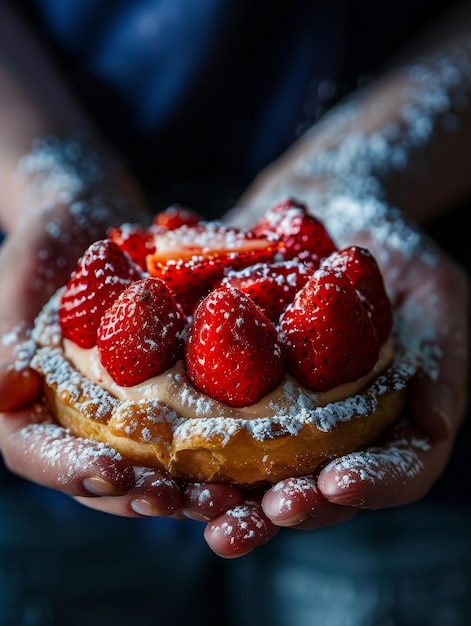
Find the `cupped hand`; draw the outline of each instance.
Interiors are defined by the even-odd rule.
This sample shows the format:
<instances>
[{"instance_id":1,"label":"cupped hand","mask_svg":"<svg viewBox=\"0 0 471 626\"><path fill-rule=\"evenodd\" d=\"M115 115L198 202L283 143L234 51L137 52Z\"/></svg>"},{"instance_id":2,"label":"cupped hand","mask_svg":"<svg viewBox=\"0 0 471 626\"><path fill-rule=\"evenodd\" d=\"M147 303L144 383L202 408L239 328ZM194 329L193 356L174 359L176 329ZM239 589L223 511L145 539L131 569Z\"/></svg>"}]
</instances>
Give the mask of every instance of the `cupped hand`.
<instances>
[{"instance_id":1,"label":"cupped hand","mask_svg":"<svg viewBox=\"0 0 471 626\"><path fill-rule=\"evenodd\" d=\"M345 521L362 509L375 509L402 506L422 499L431 489L446 467L459 433L467 402L469 281L466 272L399 211L374 200L370 201L377 205L373 216L367 200L319 195L306 187L283 183L283 178L268 176L242 199L239 209L230 214L230 222L246 226L256 220L258 215L276 201L292 195L305 203L321 218L337 239L339 247L351 244L363 245L372 251L381 266L386 285L396 310L419 348L420 368L410 385L407 405L401 422L387 432L373 447L350 454L326 465L317 476L297 477L285 480L269 488L258 498L212 521L204 534L213 551L226 557L240 556L270 540L281 527L305 530Z\"/></svg>"},{"instance_id":2,"label":"cupped hand","mask_svg":"<svg viewBox=\"0 0 471 626\"><path fill-rule=\"evenodd\" d=\"M47 189L37 190L0 247L0 394L0 450L5 463L11 472L38 484L84 500L93 500L96 508L125 515L137 515L131 505L142 491L160 514L170 515L180 508L183 499L177 485L165 475L156 474L152 479L138 476L131 464L105 446L74 437L54 423L40 400L41 382L38 375L28 367L34 346L30 335L35 317L46 300L64 283L79 257L90 242L104 236L109 225L123 222L127 218L137 221L139 213L131 213L132 201L124 202L106 188L78 184L73 172L65 170L58 179L58 185L51 184ZM77 193L67 202L68 183Z\"/></svg>"}]
</instances>

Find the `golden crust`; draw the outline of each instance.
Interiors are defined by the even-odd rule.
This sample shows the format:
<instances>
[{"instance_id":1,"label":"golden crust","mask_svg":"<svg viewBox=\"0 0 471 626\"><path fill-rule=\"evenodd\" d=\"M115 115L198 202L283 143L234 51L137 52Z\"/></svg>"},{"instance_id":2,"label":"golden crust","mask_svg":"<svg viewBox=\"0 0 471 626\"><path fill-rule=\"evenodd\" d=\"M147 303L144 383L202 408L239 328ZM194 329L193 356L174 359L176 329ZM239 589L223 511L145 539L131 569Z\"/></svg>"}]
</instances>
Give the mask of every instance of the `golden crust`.
<instances>
[{"instance_id":1,"label":"golden crust","mask_svg":"<svg viewBox=\"0 0 471 626\"><path fill-rule=\"evenodd\" d=\"M186 419L155 399L121 401L81 375L65 357L61 346L39 348L31 364L43 376L46 399L57 421L75 435L100 441L108 444L138 465L165 469L177 479L194 482L213 481L251 486L264 482L274 482L297 475L311 474L328 461L374 442L382 432L398 419L404 405L408 380L415 371L416 364L407 353L398 353L391 365L359 395L321 407L299 410L299 414L252 419L237 419L226 417Z\"/></svg>"}]
</instances>

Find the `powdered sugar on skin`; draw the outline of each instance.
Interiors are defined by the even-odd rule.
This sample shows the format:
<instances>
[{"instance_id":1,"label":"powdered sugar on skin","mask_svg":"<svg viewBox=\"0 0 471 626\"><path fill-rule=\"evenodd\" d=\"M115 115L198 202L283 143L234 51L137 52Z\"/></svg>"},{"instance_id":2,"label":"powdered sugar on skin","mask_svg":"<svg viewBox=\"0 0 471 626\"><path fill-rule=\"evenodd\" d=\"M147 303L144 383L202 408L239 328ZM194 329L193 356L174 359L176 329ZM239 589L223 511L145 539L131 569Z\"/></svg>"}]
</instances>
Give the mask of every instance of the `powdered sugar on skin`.
<instances>
[{"instance_id":1,"label":"powdered sugar on skin","mask_svg":"<svg viewBox=\"0 0 471 626\"><path fill-rule=\"evenodd\" d=\"M365 483L369 483L377 488L386 483L390 484L394 482L405 483L419 476L423 470L423 463L420 457L420 453L429 451L431 446L427 438L399 436L388 444L380 447L375 446L363 451L359 451L348 454L327 464L323 472L333 479L339 492L346 492ZM271 490L280 495L279 509L285 511L290 511L293 506L293 501L304 492L319 492L313 480L301 477L283 481L275 485ZM398 425L394 431L398 432L402 425Z\"/></svg>"},{"instance_id":2,"label":"powdered sugar on skin","mask_svg":"<svg viewBox=\"0 0 471 626\"><path fill-rule=\"evenodd\" d=\"M57 480L64 485L69 483L79 475L82 475L87 466L93 469L97 462L105 458L112 460L122 460L122 456L108 446L91 440L79 439L69 434L67 430L59 426L48 423L41 424L31 424L24 428L20 433L24 447L24 454L37 456L41 458L46 465L48 469L55 469ZM120 477L117 472L116 477Z\"/></svg>"},{"instance_id":3,"label":"powdered sugar on skin","mask_svg":"<svg viewBox=\"0 0 471 626\"><path fill-rule=\"evenodd\" d=\"M326 118L326 124L337 142L335 149L314 152L303 156L296 165L296 171L302 178L319 179L328 178L330 187L325 193L320 193L316 210L331 234L339 242L351 243L351 233L365 231L373 235L377 244L375 254L381 263L387 264L390 251L398 250L407 258L418 258L433 267L437 260L417 231L399 210L383 201L384 194L381 181L385 175L407 168L413 172L417 162L417 152L426 146L438 127L454 134L460 130L459 113L470 108L471 97L471 42L466 45L445 53L438 52L432 59L409 66L406 81L409 86L404 93L404 103L396 120L368 135L351 129L363 114L361 102L343 106L341 112Z\"/></svg>"},{"instance_id":4,"label":"powdered sugar on skin","mask_svg":"<svg viewBox=\"0 0 471 626\"><path fill-rule=\"evenodd\" d=\"M31 151L20 160L15 174L22 182L27 184L26 217L33 211L45 217L50 216L50 220L45 225L45 230L49 237L59 242L64 249L79 242L81 237L96 239L103 233L104 225L120 219L127 211L127 201L107 184L104 165L100 157L88 144L85 138L80 137L67 139L52 137L45 137L34 141ZM31 281L31 287L39 293L43 291L51 292L58 272L66 266L67 259L55 250L53 255L45 248L38 251L38 262L35 274ZM53 216L58 206L67 206L71 220L59 220ZM115 169L116 164L106 163L107 170ZM62 221L68 222L65 230L62 225Z\"/></svg>"},{"instance_id":5,"label":"powdered sugar on skin","mask_svg":"<svg viewBox=\"0 0 471 626\"><path fill-rule=\"evenodd\" d=\"M3 334L0 339L0 345L14 349L13 350L13 361L10 365L8 369L20 371L23 370L28 366L33 355L36 349L36 343L32 338L29 326L25 321L12 328L9 332Z\"/></svg>"},{"instance_id":6,"label":"powdered sugar on skin","mask_svg":"<svg viewBox=\"0 0 471 626\"><path fill-rule=\"evenodd\" d=\"M212 498L211 492L207 489L205 489L200 492L198 499L198 504L201 506L206 506L210 507L210 508L214 506L214 502Z\"/></svg>"},{"instance_id":7,"label":"powdered sugar on skin","mask_svg":"<svg viewBox=\"0 0 471 626\"><path fill-rule=\"evenodd\" d=\"M249 540L254 538L261 533L255 531L267 530L267 526L266 521L250 503L246 505L240 505L226 512L226 516L234 521L226 521L219 525L220 530L229 540L230 544L234 544L238 539Z\"/></svg>"},{"instance_id":8,"label":"powdered sugar on skin","mask_svg":"<svg viewBox=\"0 0 471 626\"><path fill-rule=\"evenodd\" d=\"M206 509L214 507L214 501L210 489L201 489L200 483L195 483L189 486L189 491L188 495L197 505Z\"/></svg>"},{"instance_id":9,"label":"powdered sugar on skin","mask_svg":"<svg viewBox=\"0 0 471 626\"><path fill-rule=\"evenodd\" d=\"M426 438L413 437L395 440L387 446L370 448L362 452L355 452L333 461L327 465L324 471L335 477L337 487L342 490L347 490L359 483L368 482L376 486L382 483L396 480L403 481L408 481L419 475L423 469L423 464L418 453L430 450L430 445Z\"/></svg>"},{"instance_id":10,"label":"powdered sugar on skin","mask_svg":"<svg viewBox=\"0 0 471 626\"><path fill-rule=\"evenodd\" d=\"M305 494L320 493L313 479L309 478L300 477L284 480L274 485L271 492L279 494L280 497L278 507L280 511L287 512L292 510L294 502L299 500L299 496Z\"/></svg>"},{"instance_id":11,"label":"powdered sugar on skin","mask_svg":"<svg viewBox=\"0 0 471 626\"><path fill-rule=\"evenodd\" d=\"M168 477L164 473L156 475L156 471L151 469L136 466L134 467L135 483L135 487L138 488L146 487L159 488L163 486L166 486L170 488L174 488L174 483L172 479Z\"/></svg>"}]
</instances>

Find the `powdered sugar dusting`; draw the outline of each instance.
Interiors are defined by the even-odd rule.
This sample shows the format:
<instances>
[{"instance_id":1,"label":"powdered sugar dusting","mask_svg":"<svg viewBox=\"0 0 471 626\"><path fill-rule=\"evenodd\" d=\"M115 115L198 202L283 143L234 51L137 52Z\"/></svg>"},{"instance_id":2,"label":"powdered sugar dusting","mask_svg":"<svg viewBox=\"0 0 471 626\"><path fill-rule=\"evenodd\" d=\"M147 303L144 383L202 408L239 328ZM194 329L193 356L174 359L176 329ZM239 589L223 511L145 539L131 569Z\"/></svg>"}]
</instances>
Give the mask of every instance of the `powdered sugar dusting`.
<instances>
[{"instance_id":1,"label":"powdered sugar dusting","mask_svg":"<svg viewBox=\"0 0 471 626\"><path fill-rule=\"evenodd\" d=\"M57 470L57 478L60 483L67 484L79 474L88 466L92 466L102 459L107 458L114 460L122 460L122 456L105 444L90 440L78 439L70 434L67 430L57 425L45 423L46 424L31 424L21 430L20 435L25 446L25 454L39 455L48 467Z\"/></svg>"},{"instance_id":2,"label":"powdered sugar dusting","mask_svg":"<svg viewBox=\"0 0 471 626\"><path fill-rule=\"evenodd\" d=\"M160 442L169 447L171 442L171 437L168 437L168 429L160 429L158 425L168 426L174 431L183 420L177 413L156 398L150 399L142 399L138 401L125 401L120 403L115 409L112 416L112 422L110 426L113 430L120 431L135 439L137 435L139 440L146 443Z\"/></svg>"},{"instance_id":3,"label":"powdered sugar dusting","mask_svg":"<svg viewBox=\"0 0 471 626\"><path fill-rule=\"evenodd\" d=\"M32 366L45 376L47 384L57 387L58 393L73 403L80 403L81 410L91 418L106 422L114 415L118 425L127 421L127 429L138 431L140 440L150 442L157 422L164 423L172 429L174 440L184 441L194 437L217 441L219 445L226 446L235 435L245 429L254 440L261 442L287 435L296 436L305 424L314 425L322 432L330 432L340 423L375 412L380 397L390 389L403 389L420 364L418 338L410 334L400 318L396 320L396 348L392 363L382 372L362 391L344 399L319 406L316 394L308 391L288 377L282 382L280 394L271 396L267 403L262 403L258 412L233 409L213 400L190 385L182 366L162 375L162 382L167 389L164 402L156 395L156 390L152 384L141 392L140 399L133 400L117 399L99 384L95 384L79 373L64 356L63 349L54 343L40 348L32 360ZM136 425L132 419L133 411L142 414L141 406L147 402L156 404L151 412L157 421ZM48 338L39 328L41 320L49 326L52 313L46 308L58 306L54 298L45 309L44 318L39 318L35 336L41 339ZM148 437L145 428L149 428Z\"/></svg>"},{"instance_id":4,"label":"powdered sugar dusting","mask_svg":"<svg viewBox=\"0 0 471 626\"><path fill-rule=\"evenodd\" d=\"M188 486L187 496L198 506L208 509L214 508L214 500L210 489L206 488L202 489L200 483L193 483Z\"/></svg>"},{"instance_id":5,"label":"powdered sugar dusting","mask_svg":"<svg viewBox=\"0 0 471 626\"><path fill-rule=\"evenodd\" d=\"M332 402L325 406L316 406L314 394L308 392L288 379L283 384L283 392L279 403L271 403L269 416L254 417L249 415L242 417L219 415L208 417L208 412L214 413L220 407L218 403L205 399L201 408L196 399L201 394L186 384L175 392L180 393L181 406L191 407L197 416L175 421L174 437L180 441L195 437L200 437L207 440L218 439L222 446L227 445L232 438L243 429L247 431L253 439L260 442L288 435L296 436L304 425L313 424L323 432L330 432L340 423L372 413L376 409L380 396L392 389L402 389L419 366L416 350L398 346L398 350L390 367L376 378L362 393L340 401Z\"/></svg>"},{"instance_id":6,"label":"powdered sugar dusting","mask_svg":"<svg viewBox=\"0 0 471 626\"><path fill-rule=\"evenodd\" d=\"M30 286L38 293L51 293L57 285L57 277L69 263L71 258L81 253L85 242L103 235L104 228L114 221L124 221L129 212L128 202L110 182L117 173L120 164L107 159L106 164L84 136L80 135L68 138L62 138L51 136L35 139L31 151L20 159L15 175L26 185L27 192L24 215L26 219L33 212L43 218L46 236L44 247L38 251L38 261Z\"/></svg>"},{"instance_id":7,"label":"powdered sugar dusting","mask_svg":"<svg viewBox=\"0 0 471 626\"><path fill-rule=\"evenodd\" d=\"M13 361L10 367L13 369L20 371L24 369L28 366L36 348L36 344L31 335L31 331L27 322L21 322L0 337L0 344L5 347L9 347L13 349Z\"/></svg>"},{"instance_id":8,"label":"powdered sugar dusting","mask_svg":"<svg viewBox=\"0 0 471 626\"><path fill-rule=\"evenodd\" d=\"M173 488L174 484L173 480L163 473L156 474L156 471L148 468L138 466L134 466L135 486L137 488L147 487L158 488L164 485Z\"/></svg>"},{"instance_id":9,"label":"powdered sugar dusting","mask_svg":"<svg viewBox=\"0 0 471 626\"><path fill-rule=\"evenodd\" d=\"M329 180L328 191L320 191L316 202L312 204L332 235L340 245L351 243L352 233L368 232L375 241L375 254L381 263L387 263L389 251L398 250L406 259L415 257L432 266L437 263L437 258L417 230L397 209L386 202L382 180L396 171L407 169L412 172L423 164L419 152L427 146L437 128L449 133L460 132L459 114L469 109L471 101L471 43L445 52L438 52L432 57L421 59L405 68L401 77L407 86L402 95L403 106L397 110L397 119L368 134L354 128L361 128L361 120L364 113L364 102L350 102L326 118L326 125L336 147L331 149L308 151L298 161L295 167L300 179ZM308 132L317 133L318 125L315 126ZM303 198L303 190L300 186L299 197Z\"/></svg>"},{"instance_id":10,"label":"powdered sugar dusting","mask_svg":"<svg viewBox=\"0 0 471 626\"><path fill-rule=\"evenodd\" d=\"M257 510L249 503L240 505L226 512L226 516L231 519L225 521L220 527L223 534L229 539L231 543L235 542L237 538L234 533L236 528L239 541L241 539L247 540L255 538L257 535L256 531L261 531L266 529L267 525L266 521Z\"/></svg>"},{"instance_id":11,"label":"powdered sugar dusting","mask_svg":"<svg viewBox=\"0 0 471 626\"><path fill-rule=\"evenodd\" d=\"M62 351L58 348L45 347L37 350L31 362L31 366L41 373L45 378L46 383L56 389L59 396L69 403L80 404L80 409L89 417L99 421L107 422L111 414L118 406L119 402L98 385L96 385L79 374L63 356Z\"/></svg>"},{"instance_id":12,"label":"powdered sugar dusting","mask_svg":"<svg viewBox=\"0 0 471 626\"><path fill-rule=\"evenodd\" d=\"M327 202L326 211L326 222L332 234L340 244L351 242L351 232L361 233L366 231L374 237L375 245L375 256L380 264L386 265L390 259L391 250L399 250L405 259L420 258L422 262L434 268L438 262L438 256L427 243L418 229L404 213L398 209L389 205L376 197L356 197L351 193L340 193L331 196Z\"/></svg>"},{"instance_id":13,"label":"powdered sugar dusting","mask_svg":"<svg viewBox=\"0 0 471 626\"><path fill-rule=\"evenodd\" d=\"M423 464L417 452L430 449L430 445L426 439L415 438L411 439L399 439L382 448L374 447L362 452L355 452L333 461L323 471L335 474L337 486L341 489L348 489L353 485L360 482L369 482L375 485L385 481L410 479L420 474L423 468Z\"/></svg>"},{"instance_id":14,"label":"powdered sugar dusting","mask_svg":"<svg viewBox=\"0 0 471 626\"><path fill-rule=\"evenodd\" d=\"M35 139L31 152L22 158L18 166L18 176L24 178L35 178L35 191L46 191L50 193L53 189L63 202L69 204L83 191L86 185L96 185L103 181L103 167L97 154L86 147L81 140L75 139L65 140L53 137Z\"/></svg>"},{"instance_id":15,"label":"powdered sugar dusting","mask_svg":"<svg viewBox=\"0 0 471 626\"><path fill-rule=\"evenodd\" d=\"M60 327L57 313L61 296L64 288L60 288L49 300L41 310L38 315L35 321L31 337L38 345L54 347L60 347L62 340L62 333Z\"/></svg>"},{"instance_id":16,"label":"powdered sugar dusting","mask_svg":"<svg viewBox=\"0 0 471 626\"><path fill-rule=\"evenodd\" d=\"M320 493L315 482L312 478L302 477L297 477L278 482L272 487L272 492L275 493L281 494L278 505L280 510L287 512L292 510L295 501L299 500L299 496L305 494Z\"/></svg>"},{"instance_id":17,"label":"powdered sugar dusting","mask_svg":"<svg viewBox=\"0 0 471 626\"><path fill-rule=\"evenodd\" d=\"M200 491L198 499L198 503L200 506L204 505L209 507L213 507L214 503L210 490L206 489L204 489Z\"/></svg>"}]
</instances>

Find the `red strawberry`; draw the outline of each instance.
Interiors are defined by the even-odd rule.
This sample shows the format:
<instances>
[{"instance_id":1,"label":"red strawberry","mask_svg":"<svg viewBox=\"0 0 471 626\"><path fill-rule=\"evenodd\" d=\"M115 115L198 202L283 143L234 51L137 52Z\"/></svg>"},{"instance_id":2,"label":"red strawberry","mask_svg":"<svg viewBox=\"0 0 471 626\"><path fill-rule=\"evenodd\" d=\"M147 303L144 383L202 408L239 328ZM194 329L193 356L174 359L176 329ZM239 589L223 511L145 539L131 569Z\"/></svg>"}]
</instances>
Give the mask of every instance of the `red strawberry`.
<instances>
[{"instance_id":1,"label":"red strawberry","mask_svg":"<svg viewBox=\"0 0 471 626\"><path fill-rule=\"evenodd\" d=\"M185 306L186 313L191 314L198 301L207 294L211 287L222 278L225 267L239 268L271 259L275 253L279 242L266 236L257 237L252 234L216 223L200 223L193 226L182 226L176 229L157 234L154 239L156 246L155 253L147 257L147 268L150 275L162 278L174 292L177 300Z\"/></svg>"},{"instance_id":2,"label":"red strawberry","mask_svg":"<svg viewBox=\"0 0 471 626\"><path fill-rule=\"evenodd\" d=\"M237 289L220 287L211 292L200 304L195 313L193 324L190 328L188 339L185 349L185 357L188 376L194 386L209 396L234 407L241 407L253 404L274 389L282 380L284 373L284 363L275 328L258 307L244 293Z\"/></svg>"},{"instance_id":3,"label":"red strawberry","mask_svg":"<svg viewBox=\"0 0 471 626\"><path fill-rule=\"evenodd\" d=\"M241 270L229 271L221 281L221 285L236 287L248 295L264 312L270 320L276 321L288 303L292 301L295 295L304 285L312 274L314 268L294 260L264 264L259 263Z\"/></svg>"},{"instance_id":4,"label":"red strawberry","mask_svg":"<svg viewBox=\"0 0 471 626\"><path fill-rule=\"evenodd\" d=\"M344 274L328 269L319 269L315 273L286 309L280 320L280 336L287 354L288 370L295 379L307 388L316 391L324 391L345 383L353 381L367 374L376 363L379 353L379 339L369 316L349 278Z\"/></svg>"},{"instance_id":5,"label":"red strawberry","mask_svg":"<svg viewBox=\"0 0 471 626\"><path fill-rule=\"evenodd\" d=\"M377 263L372 254L367 249L356 246L352 246L334 253L324 261L323 266L344 272L349 278L359 293L365 306L369 312L381 343L387 339L392 329L393 323L392 308L385 287L382 275Z\"/></svg>"},{"instance_id":6,"label":"red strawberry","mask_svg":"<svg viewBox=\"0 0 471 626\"><path fill-rule=\"evenodd\" d=\"M119 227L112 227L108 229L107 236L119 246L124 251L130 256L132 260L144 270L146 269L146 256L155 252L154 235L151 231L144 228L138 225L130 224L125 224Z\"/></svg>"},{"instance_id":7,"label":"red strawberry","mask_svg":"<svg viewBox=\"0 0 471 626\"><path fill-rule=\"evenodd\" d=\"M173 205L160 212L154 217L153 224L155 226L173 230L183 225L194 225L203 220L197 213L187 208L181 207L177 205Z\"/></svg>"},{"instance_id":8,"label":"red strawberry","mask_svg":"<svg viewBox=\"0 0 471 626\"><path fill-rule=\"evenodd\" d=\"M133 283L121 293L111 306L104 314L99 325L97 337L97 347L102 364L116 383L126 387L138 384L151 377L162 373L174 364L182 355L182 334L186 321L185 317L165 283L157 278L144 278Z\"/></svg>"},{"instance_id":9,"label":"red strawberry","mask_svg":"<svg viewBox=\"0 0 471 626\"><path fill-rule=\"evenodd\" d=\"M84 348L92 348L96 342L96 335L101 316L123 290L142 275L138 267L134 265L130 258L112 240L106 239L95 242L86 250L69 280L61 299L59 310L59 322L63 336Z\"/></svg>"},{"instance_id":10,"label":"red strawberry","mask_svg":"<svg viewBox=\"0 0 471 626\"><path fill-rule=\"evenodd\" d=\"M309 261L318 267L320 260L331 254L337 248L321 222L313 216L309 214L306 205L290 198L277 204L267 211L264 216L252 230L257 235L273 233L280 237L282 241L281 252L285 260L296 258L303 261Z\"/></svg>"}]
</instances>

